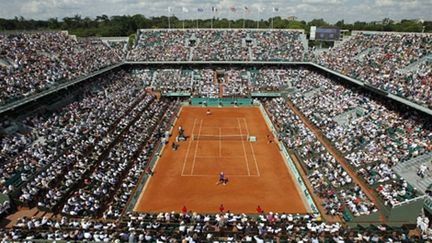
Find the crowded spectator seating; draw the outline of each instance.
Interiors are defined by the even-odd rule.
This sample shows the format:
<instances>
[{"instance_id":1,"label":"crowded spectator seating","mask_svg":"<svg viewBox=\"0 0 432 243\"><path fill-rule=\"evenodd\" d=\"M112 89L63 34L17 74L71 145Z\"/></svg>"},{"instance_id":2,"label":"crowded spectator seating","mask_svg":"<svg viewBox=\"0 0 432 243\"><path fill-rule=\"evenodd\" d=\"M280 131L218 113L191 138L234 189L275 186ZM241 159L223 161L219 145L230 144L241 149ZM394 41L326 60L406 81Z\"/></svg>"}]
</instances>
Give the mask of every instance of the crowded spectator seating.
<instances>
[{"instance_id":1,"label":"crowded spectator seating","mask_svg":"<svg viewBox=\"0 0 432 243\"><path fill-rule=\"evenodd\" d=\"M74 191L68 198L62 210L63 215L78 216L99 216L106 210L106 216L112 218L120 216L131 192L135 187L137 181L131 180L130 176L136 179L140 176L147 164L154 147L161 141L162 136L165 136L165 129L169 129L168 122L171 122L172 112L178 104L175 102L170 104L163 101L154 101L153 96L147 96L136 112L138 114L130 113L131 121L127 120L128 126L124 123L124 129L120 134L120 140L115 144L108 146L109 151L104 152L100 151L101 156L94 161L97 165L92 168L93 172L84 178L84 185L78 187ZM114 198L111 196L115 194Z\"/></svg>"},{"instance_id":2,"label":"crowded spectator seating","mask_svg":"<svg viewBox=\"0 0 432 243\"><path fill-rule=\"evenodd\" d=\"M303 43L301 40L299 32L283 31L256 31L250 34L252 40L256 40L252 46L252 50L253 60L260 61L280 60L285 61L299 61L303 60L304 48Z\"/></svg>"},{"instance_id":3,"label":"crowded spectator seating","mask_svg":"<svg viewBox=\"0 0 432 243\"><path fill-rule=\"evenodd\" d=\"M242 30L222 31L206 30L195 32L196 41L192 52L194 61L219 61L217 60L226 61L246 61L250 59L248 48L245 41L247 31Z\"/></svg>"},{"instance_id":4,"label":"crowded spectator seating","mask_svg":"<svg viewBox=\"0 0 432 243\"><path fill-rule=\"evenodd\" d=\"M137 44L128 54L127 60L138 61L302 61L304 52L304 44L301 37L303 33L299 31L283 30L255 30L235 29L227 30L215 29L193 30L180 30L140 30L137 39Z\"/></svg>"},{"instance_id":5,"label":"crowded spectator seating","mask_svg":"<svg viewBox=\"0 0 432 243\"><path fill-rule=\"evenodd\" d=\"M216 97L219 93L219 86L215 78L215 71L211 69L205 69L207 68L200 69L184 67L185 68L167 68L153 69L155 68L135 69L132 70L132 75L142 82L143 87L150 87L155 90L159 91L163 94L172 93L189 93L197 96Z\"/></svg>"},{"instance_id":6,"label":"crowded spectator seating","mask_svg":"<svg viewBox=\"0 0 432 243\"><path fill-rule=\"evenodd\" d=\"M295 151L301 159L302 165L313 188L315 194L319 196L322 200L322 205L325 209L327 214L329 215L342 217L345 221L351 221L353 216L368 215L377 211L376 207L364 193L358 185L354 184L351 177L317 139L315 136L289 108L283 98L279 98L268 101L264 104L272 122L277 126L278 138L287 148Z\"/></svg>"},{"instance_id":7,"label":"crowded spectator seating","mask_svg":"<svg viewBox=\"0 0 432 243\"><path fill-rule=\"evenodd\" d=\"M22 132L7 134L1 139L2 147L0 156L2 160L1 169L2 177L1 188L4 193L9 193L26 182L37 173L43 171L49 164L52 171L57 172L56 165L51 163L55 161L62 170L62 156L69 163L76 156L67 151L83 151L88 145L99 142L100 137L106 135L110 125L115 126L114 122L129 111L129 106L133 105L135 101L127 99L138 95L137 82L133 82L132 78L123 71L114 74L110 73L108 78L104 76L96 79L91 87L88 86L82 90L82 96L79 100L51 113L38 114L26 117L20 124ZM50 175L42 174L39 183L49 187L44 181L50 179Z\"/></svg>"},{"instance_id":8,"label":"crowded spectator seating","mask_svg":"<svg viewBox=\"0 0 432 243\"><path fill-rule=\"evenodd\" d=\"M49 88L60 82L62 82L86 75L92 72L119 62L120 58L112 49L97 39L76 39L64 32L38 32L35 33L0 34L0 105L28 96Z\"/></svg>"},{"instance_id":9,"label":"crowded spectator seating","mask_svg":"<svg viewBox=\"0 0 432 243\"><path fill-rule=\"evenodd\" d=\"M95 79L94 86L85 88L80 99L51 114L35 115L26 118L20 123L21 131L2 136L0 155L3 162L0 168L2 175L0 186L3 193L14 193L23 205L35 205L45 210L54 211L58 210L73 216L98 215L104 214L108 217L118 217L119 211L111 207L103 195L131 182L122 182L123 178L135 177L139 174L129 173L131 168L139 172L152 150L132 134L156 129L155 124L162 126L160 115L175 108L172 104L154 100L152 96L142 92L145 87L152 87L163 92L188 92L197 97L246 96L252 91L279 90L288 86L294 91L288 94L289 98L335 147L355 170L383 199L386 205L392 206L417 196L417 191L392 171L392 166L432 151L432 132L430 120L410 111L400 111L357 90L346 87L333 81L318 73L302 68L280 68L263 67L259 68L230 68L222 72L206 68L158 69L138 68L114 73ZM318 194L324 195L332 188L342 188L340 194L331 195L329 214L343 213L347 209L353 216L371 213L376 209L335 160L293 114L281 114L282 110L289 111L282 100L274 100L269 106L278 108L272 116L276 124L285 116L291 118L285 122L298 127L285 127L283 141L287 143L287 147L295 150L303 162L312 184L322 186L319 177L326 175L328 188L317 188ZM124 204L125 195L118 195L118 204ZM115 163L120 158L129 158L125 164ZM105 182L104 177L113 178L119 174L119 179ZM141 145L144 149L145 159L140 157ZM357 197L365 204L356 205ZM303 138L293 143L292 138ZM289 125L277 124L282 128ZM325 169L322 164L329 165Z\"/></svg>"},{"instance_id":10,"label":"crowded spectator seating","mask_svg":"<svg viewBox=\"0 0 432 243\"><path fill-rule=\"evenodd\" d=\"M197 97L205 97L212 98L219 97L220 91L220 85L218 85L216 72L212 69L206 68L202 68L204 69L194 69L193 72L193 76L192 76L195 89L193 91L192 89L192 94Z\"/></svg>"},{"instance_id":11,"label":"crowded spectator seating","mask_svg":"<svg viewBox=\"0 0 432 243\"><path fill-rule=\"evenodd\" d=\"M230 96L228 97L237 96L245 96L249 94L250 94L250 72L244 68L242 69L230 69L225 71L224 73L224 77L221 77L222 81L222 85L223 96Z\"/></svg>"},{"instance_id":12,"label":"crowded spectator seating","mask_svg":"<svg viewBox=\"0 0 432 243\"><path fill-rule=\"evenodd\" d=\"M189 69L159 69L154 71L153 75L153 79L152 86L159 90L163 93L170 92L188 92L194 87L193 82L193 71Z\"/></svg>"},{"instance_id":13,"label":"crowded spectator seating","mask_svg":"<svg viewBox=\"0 0 432 243\"><path fill-rule=\"evenodd\" d=\"M3 178L0 183L2 193L11 194L22 206L37 206L39 210L56 212L61 211L64 215L79 216L89 215L94 217L105 215L110 218L119 217L131 193L137 178L147 166L155 148L162 141L166 141L165 134L179 104L171 101L157 100L143 89L141 81L134 75L125 71L121 71L96 78L91 85L83 87L79 99L51 114L33 115L26 118L20 124L20 131L2 135L0 156L3 162L0 169ZM117 193L114 198L105 198L113 193ZM6 121L3 126L8 126Z\"/></svg>"},{"instance_id":14,"label":"crowded spectator seating","mask_svg":"<svg viewBox=\"0 0 432 243\"><path fill-rule=\"evenodd\" d=\"M314 61L329 68L342 73L346 75L360 80L377 88L408 99L426 107L432 108L432 34L408 33L357 33L340 45L315 55Z\"/></svg>"},{"instance_id":15,"label":"crowded spectator seating","mask_svg":"<svg viewBox=\"0 0 432 243\"><path fill-rule=\"evenodd\" d=\"M128 41L124 40L107 40L106 42L109 47L123 60L125 59L127 54L128 48Z\"/></svg>"},{"instance_id":16,"label":"crowded spectator seating","mask_svg":"<svg viewBox=\"0 0 432 243\"><path fill-rule=\"evenodd\" d=\"M231 242L264 242L271 241L294 242L403 242L426 240L430 238L430 230L426 227L420 236L410 235L408 227L391 227L387 225L349 227L336 223L323 223L317 215L297 215L267 212L256 216L248 216L244 214L235 214L228 212L222 212L216 215L198 214L193 212L179 213L144 214L129 214L120 221L115 222L88 218L72 219L64 217L59 219L41 218L20 218L11 230L0 230L0 238L5 241L33 241L37 240L60 241L126 242L212 242L216 241Z\"/></svg>"},{"instance_id":17,"label":"crowded spectator seating","mask_svg":"<svg viewBox=\"0 0 432 243\"><path fill-rule=\"evenodd\" d=\"M149 68L133 69L132 74L142 81L143 86L152 88L159 91L163 94L170 93L189 93L196 97L241 97L248 96L255 91L265 92L270 91L277 91L293 87L291 82L299 72L298 69L292 69L268 67L254 68L256 67L246 68L235 68L219 69L183 67L181 68Z\"/></svg>"},{"instance_id":18,"label":"crowded spectator seating","mask_svg":"<svg viewBox=\"0 0 432 243\"><path fill-rule=\"evenodd\" d=\"M128 53L128 60L139 61L137 60L154 61L184 61L189 60L190 54L190 50L187 44L187 40L188 40L192 37L192 33L188 30L184 31L166 30L161 31L145 30L147 31L139 31L139 35L137 37L135 48Z\"/></svg>"},{"instance_id":19,"label":"crowded spectator seating","mask_svg":"<svg viewBox=\"0 0 432 243\"><path fill-rule=\"evenodd\" d=\"M134 191L159 147L167 141L171 124L180 106L180 101L156 97L147 87L165 93L189 93L195 97L235 97L248 96L253 92L286 91L287 98L263 99L263 104L277 131L278 139L292 155L297 156L315 195L319 197L326 214L339 217L346 221L377 212L377 207L317 137L290 108L289 101L311 122L385 205L390 208L417 197L420 193L391 169L395 166L432 151L432 119L412 110L407 110L359 89L350 87L309 69L262 66L220 69L191 67L133 68L106 73L83 84L73 101L62 107L42 112L36 111L21 119L0 121L0 190L21 206L36 207L41 211L59 213L58 217L20 218L12 229L0 229L0 238L5 241L59 240L78 241L133 242L137 241L162 242L182 239L190 242L213 241L253 241L262 242L276 238L289 241L373 241L378 242L428 239L429 232L425 218L417 219L422 236L410 238L406 229L390 227L386 225L354 228L322 222L318 215L297 215L267 212L254 216L224 212L215 215L183 213L135 214L126 210ZM62 32L40 33L0 34L0 105L37 93L64 81L74 79L125 59L137 61L298 61L304 58L301 32L273 30L139 30L136 46L127 52L127 42L103 42L98 39L76 39ZM431 36L416 34L359 34L338 46L322 53L308 53L307 58L352 77L425 106L432 107ZM9 202L0 205L0 215L7 214L11 207Z\"/></svg>"},{"instance_id":20,"label":"crowded spectator seating","mask_svg":"<svg viewBox=\"0 0 432 243\"><path fill-rule=\"evenodd\" d=\"M295 78L299 75L299 69L284 68L264 67L262 68L252 68L249 70L250 74L251 89L254 91L280 91L284 89L291 88L292 84L291 85L291 80Z\"/></svg>"},{"instance_id":21,"label":"crowded spectator seating","mask_svg":"<svg viewBox=\"0 0 432 243\"><path fill-rule=\"evenodd\" d=\"M405 111L388 102L372 97L371 94L347 87L321 75L304 69L303 74L293 84L297 92L291 93L289 98L304 114L340 152L357 172L380 196L388 206L394 206L419 195L417 190L409 185L404 179L400 178L393 172L392 167L397 164L402 163L418 156L432 151L432 130L430 118L409 110Z\"/></svg>"}]
</instances>

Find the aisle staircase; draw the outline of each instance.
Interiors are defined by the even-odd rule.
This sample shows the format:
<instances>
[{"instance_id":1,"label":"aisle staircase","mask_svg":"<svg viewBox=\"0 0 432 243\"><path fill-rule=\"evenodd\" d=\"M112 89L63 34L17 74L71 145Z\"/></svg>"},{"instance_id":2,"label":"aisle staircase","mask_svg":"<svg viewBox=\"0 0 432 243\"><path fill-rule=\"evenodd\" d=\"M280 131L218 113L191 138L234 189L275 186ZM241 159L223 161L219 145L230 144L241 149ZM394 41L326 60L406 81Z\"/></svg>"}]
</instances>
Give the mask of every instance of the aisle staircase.
<instances>
[{"instance_id":1,"label":"aisle staircase","mask_svg":"<svg viewBox=\"0 0 432 243\"><path fill-rule=\"evenodd\" d=\"M404 162L398 164L392 169L402 177L409 183L423 193L424 193L428 186L432 184L432 152L428 152L430 153L425 154ZM429 168L429 172L424 178L418 177L417 172L418 168L423 164L427 165Z\"/></svg>"},{"instance_id":2,"label":"aisle staircase","mask_svg":"<svg viewBox=\"0 0 432 243\"><path fill-rule=\"evenodd\" d=\"M369 48L360 52L355 56L353 58L356 60L362 60L365 56L371 52L375 51L378 48Z\"/></svg>"},{"instance_id":3,"label":"aisle staircase","mask_svg":"<svg viewBox=\"0 0 432 243\"><path fill-rule=\"evenodd\" d=\"M412 63L405 67L401 69L399 69L399 72L404 73L415 71L421 64L425 62L428 63L432 63L432 54L429 54L425 56Z\"/></svg>"},{"instance_id":4,"label":"aisle staircase","mask_svg":"<svg viewBox=\"0 0 432 243\"><path fill-rule=\"evenodd\" d=\"M224 94L224 88L223 83L220 83L219 86L219 98L223 98Z\"/></svg>"},{"instance_id":5,"label":"aisle staircase","mask_svg":"<svg viewBox=\"0 0 432 243\"><path fill-rule=\"evenodd\" d=\"M2 66L7 67L11 66L11 64L8 60L4 58L0 58L0 68Z\"/></svg>"},{"instance_id":6,"label":"aisle staircase","mask_svg":"<svg viewBox=\"0 0 432 243\"><path fill-rule=\"evenodd\" d=\"M308 45L308 41L306 35L304 34L300 34L300 39L303 44L304 51L303 53L302 60L304 60L304 57L306 53L309 49Z\"/></svg>"},{"instance_id":7,"label":"aisle staircase","mask_svg":"<svg viewBox=\"0 0 432 243\"><path fill-rule=\"evenodd\" d=\"M333 120L342 126L348 125L351 119L355 119L359 117L364 115L364 111L361 108L357 107L356 108L349 110L345 112L334 117Z\"/></svg>"},{"instance_id":8,"label":"aisle staircase","mask_svg":"<svg viewBox=\"0 0 432 243\"><path fill-rule=\"evenodd\" d=\"M311 97L317 93L321 93L321 88L316 88L314 89L309 91L304 93L305 94L303 94L305 98L307 98Z\"/></svg>"}]
</instances>

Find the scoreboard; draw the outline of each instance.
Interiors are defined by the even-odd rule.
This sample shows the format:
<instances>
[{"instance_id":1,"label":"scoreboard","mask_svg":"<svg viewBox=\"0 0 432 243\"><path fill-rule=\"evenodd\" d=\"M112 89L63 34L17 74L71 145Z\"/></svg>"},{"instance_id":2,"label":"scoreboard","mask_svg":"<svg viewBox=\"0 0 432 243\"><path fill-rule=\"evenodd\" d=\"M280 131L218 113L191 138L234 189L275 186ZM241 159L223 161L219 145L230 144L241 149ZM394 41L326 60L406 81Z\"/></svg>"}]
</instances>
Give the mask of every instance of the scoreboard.
<instances>
[{"instance_id":1,"label":"scoreboard","mask_svg":"<svg viewBox=\"0 0 432 243\"><path fill-rule=\"evenodd\" d=\"M332 41L339 41L340 37L340 29L335 27L321 27L311 26L310 33L310 40Z\"/></svg>"}]
</instances>

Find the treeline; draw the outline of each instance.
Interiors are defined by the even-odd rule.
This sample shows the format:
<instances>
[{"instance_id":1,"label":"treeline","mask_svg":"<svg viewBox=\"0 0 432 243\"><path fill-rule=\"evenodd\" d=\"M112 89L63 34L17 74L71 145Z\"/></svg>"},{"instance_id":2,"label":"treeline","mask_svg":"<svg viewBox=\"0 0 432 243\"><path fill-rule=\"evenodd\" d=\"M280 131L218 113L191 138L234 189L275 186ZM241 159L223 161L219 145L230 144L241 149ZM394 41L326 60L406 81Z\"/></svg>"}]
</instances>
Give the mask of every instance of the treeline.
<instances>
[{"instance_id":1,"label":"treeline","mask_svg":"<svg viewBox=\"0 0 432 243\"><path fill-rule=\"evenodd\" d=\"M309 22L304 21L290 20L278 17L258 21L247 19L230 20L225 18L193 20L181 20L173 16L169 18L166 16L147 18L143 15L123 16L111 16L103 15L92 18L76 15L73 17L66 17L61 20L55 18L51 18L47 20L38 20L26 19L22 17L16 17L13 19L4 19L0 18L0 31L62 30L67 30L72 34L83 37L92 36L128 36L136 32L137 29L156 28L195 28L257 28L294 29L304 29L307 33L311 26L325 27L328 26L336 26L342 29L353 30L388 31L411 32L432 32L432 21L421 22L413 20L404 20L397 22L390 19L385 19L381 21L369 22L356 22L352 24L346 24L342 19L334 24L330 24L322 19L315 19Z\"/></svg>"}]
</instances>

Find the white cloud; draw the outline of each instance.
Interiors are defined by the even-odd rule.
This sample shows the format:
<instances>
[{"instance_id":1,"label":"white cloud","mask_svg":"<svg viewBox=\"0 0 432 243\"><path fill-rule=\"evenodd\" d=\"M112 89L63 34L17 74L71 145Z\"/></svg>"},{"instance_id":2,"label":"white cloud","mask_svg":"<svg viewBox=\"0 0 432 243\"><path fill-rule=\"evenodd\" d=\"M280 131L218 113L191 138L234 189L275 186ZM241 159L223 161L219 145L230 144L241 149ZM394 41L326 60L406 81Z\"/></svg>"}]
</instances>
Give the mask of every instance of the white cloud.
<instances>
[{"instance_id":1,"label":"white cloud","mask_svg":"<svg viewBox=\"0 0 432 243\"><path fill-rule=\"evenodd\" d=\"M244 6L249 6L250 11L246 17L255 19L268 18L274 15L271 8L278 7L280 11L276 14L284 17L293 15L305 20L310 20L316 18L323 18L332 23L343 18L347 22L380 20L386 17L390 17L397 20L419 18L431 20L432 0L426 0L275 0L271 1L261 0L181 0L177 1L161 0L93 0L89 1L79 0L0 0L0 18L12 18L16 16L22 16L26 18L43 19L54 17L62 18L68 16L78 15L93 17L104 14L109 15L123 15L142 14L149 17L153 16L168 15L167 8L172 7L175 15L181 18L207 17L211 15L210 7L215 6L219 9L217 17L238 18L243 17L242 11ZM242 9L234 13L228 10L233 6ZM196 14L196 8L205 8L204 13ZM182 13L182 6L190 10L189 14ZM258 12L258 8L265 8L264 12Z\"/></svg>"}]
</instances>

